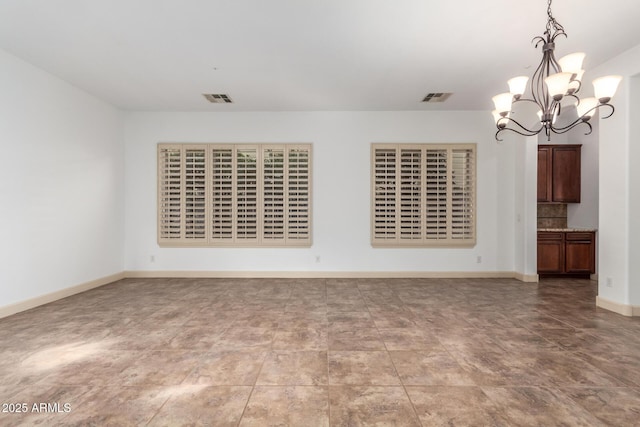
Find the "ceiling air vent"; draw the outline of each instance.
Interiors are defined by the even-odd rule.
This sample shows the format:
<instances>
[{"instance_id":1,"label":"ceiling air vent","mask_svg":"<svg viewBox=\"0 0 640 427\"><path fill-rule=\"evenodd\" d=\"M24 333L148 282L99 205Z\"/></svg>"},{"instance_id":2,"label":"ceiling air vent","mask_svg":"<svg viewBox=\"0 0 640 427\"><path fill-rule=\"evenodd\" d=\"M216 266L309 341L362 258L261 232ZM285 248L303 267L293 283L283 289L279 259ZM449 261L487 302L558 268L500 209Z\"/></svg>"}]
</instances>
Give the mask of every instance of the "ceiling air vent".
<instances>
[{"instance_id":1,"label":"ceiling air vent","mask_svg":"<svg viewBox=\"0 0 640 427\"><path fill-rule=\"evenodd\" d=\"M438 103L446 101L452 94L453 93L428 93L421 102L434 103Z\"/></svg>"},{"instance_id":2,"label":"ceiling air vent","mask_svg":"<svg viewBox=\"0 0 640 427\"><path fill-rule=\"evenodd\" d=\"M227 95L225 94L203 94L203 95L209 102L214 103L233 103L232 99Z\"/></svg>"}]
</instances>

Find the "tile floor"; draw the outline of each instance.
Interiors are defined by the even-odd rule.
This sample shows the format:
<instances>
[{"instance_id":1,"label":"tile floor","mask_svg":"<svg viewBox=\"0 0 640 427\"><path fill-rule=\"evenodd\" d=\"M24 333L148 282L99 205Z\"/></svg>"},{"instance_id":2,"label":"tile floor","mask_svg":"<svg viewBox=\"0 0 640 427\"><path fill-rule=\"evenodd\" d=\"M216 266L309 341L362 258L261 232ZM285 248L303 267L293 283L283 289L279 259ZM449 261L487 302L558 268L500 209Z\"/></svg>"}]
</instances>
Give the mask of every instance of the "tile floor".
<instances>
[{"instance_id":1,"label":"tile floor","mask_svg":"<svg viewBox=\"0 0 640 427\"><path fill-rule=\"evenodd\" d=\"M640 318L627 318L595 307L596 283L583 280L546 280L534 285L513 280L385 279L244 280L240 279L128 279L0 320L0 425L179 426L183 425L242 426L361 426L380 425L413 426L555 426L631 426L640 424Z\"/></svg>"}]
</instances>

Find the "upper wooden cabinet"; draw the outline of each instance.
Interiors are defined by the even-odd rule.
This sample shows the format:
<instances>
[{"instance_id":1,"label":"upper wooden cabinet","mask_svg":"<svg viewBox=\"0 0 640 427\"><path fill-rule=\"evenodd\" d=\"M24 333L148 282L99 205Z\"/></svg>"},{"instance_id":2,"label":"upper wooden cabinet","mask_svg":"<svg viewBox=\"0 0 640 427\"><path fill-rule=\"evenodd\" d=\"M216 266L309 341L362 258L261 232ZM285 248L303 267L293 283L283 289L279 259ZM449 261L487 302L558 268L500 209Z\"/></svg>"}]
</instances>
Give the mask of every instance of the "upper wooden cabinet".
<instances>
[{"instance_id":1,"label":"upper wooden cabinet","mask_svg":"<svg viewBox=\"0 0 640 427\"><path fill-rule=\"evenodd\" d=\"M579 203L581 190L581 145L538 145L538 183L537 181L538 202Z\"/></svg>"}]
</instances>

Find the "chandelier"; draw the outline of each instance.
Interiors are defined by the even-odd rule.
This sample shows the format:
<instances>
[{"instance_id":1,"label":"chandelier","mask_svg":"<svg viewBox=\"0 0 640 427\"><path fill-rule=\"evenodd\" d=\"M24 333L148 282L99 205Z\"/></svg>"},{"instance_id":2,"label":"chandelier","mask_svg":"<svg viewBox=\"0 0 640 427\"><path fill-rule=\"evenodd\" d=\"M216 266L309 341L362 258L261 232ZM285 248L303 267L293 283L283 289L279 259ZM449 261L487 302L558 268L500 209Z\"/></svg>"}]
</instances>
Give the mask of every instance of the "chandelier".
<instances>
[{"instance_id":1,"label":"chandelier","mask_svg":"<svg viewBox=\"0 0 640 427\"><path fill-rule=\"evenodd\" d=\"M609 102L615 93L622 76L608 76L599 78L593 81L595 97L580 99L577 95L581 88L584 71L582 65L585 54L581 52L571 54L557 60L554 55L555 41L561 35L567 37L563 27L552 15L551 8L552 0L548 0L548 19L543 36L537 36L532 41L536 48L542 46L542 60L532 76L530 88L530 98L523 98L529 78L525 76L519 76L508 80L509 92L497 95L492 98L496 108L492 113L498 129L495 136L497 141L502 141L499 137L500 133L508 130L526 136L534 136L544 131L549 141L551 133L562 134L582 124L588 127L585 135L592 133L592 126L589 121L599 109L607 107L607 115L603 119L610 117L614 112L614 107ZM512 103L527 102L536 104L538 108L538 120L531 129L512 117ZM556 125L562 110L563 103L566 107L568 98L575 105L578 117L567 125L566 122Z\"/></svg>"}]
</instances>

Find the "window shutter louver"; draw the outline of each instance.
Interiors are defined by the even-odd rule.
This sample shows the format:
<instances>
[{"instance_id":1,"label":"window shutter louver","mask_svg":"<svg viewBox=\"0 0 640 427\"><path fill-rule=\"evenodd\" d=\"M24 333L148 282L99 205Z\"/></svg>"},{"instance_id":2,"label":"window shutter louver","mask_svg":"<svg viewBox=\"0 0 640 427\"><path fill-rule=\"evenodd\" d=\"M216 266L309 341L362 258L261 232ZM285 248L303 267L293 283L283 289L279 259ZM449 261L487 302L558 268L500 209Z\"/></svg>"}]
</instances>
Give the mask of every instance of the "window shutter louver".
<instances>
[{"instance_id":1,"label":"window shutter louver","mask_svg":"<svg viewBox=\"0 0 640 427\"><path fill-rule=\"evenodd\" d=\"M372 245L377 246L475 246L475 144L372 144Z\"/></svg>"},{"instance_id":2,"label":"window shutter louver","mask_svg":"<svg viewBox=\"0 0 640 427\"><path fill-rule=\"evenodd\" d=\"M448 185L447 162L447 151L427 149L426 176L426 204L427 208L426 219L426 234L425 238L428 240L441 240L447 238L447 203Z\"/></svg>"},{"instance_id":3,"label":"window shutter louver","mask_svg":"<svg viewBox=\"0 0 640 427\"><path fill-rule=\"evenodd\" d=\"M396 149L391 149L381 148L374 151L374 169L375 177L373 193L374 193L374 211L373 215L375 239L396 239Z\"/></svg>"},{"instance_id":4,"label":"window shutter louver","mask_svg":"<svg viewBox=\"0 0 640 427\"><path fill-rule=\"evenodd\" d=\"M211 222L212 232L211 236L213 241L226 242L232 241L233 237L234 207L233 160L233 147L221 147L211 149L212 157L212 213Z\"/></svg>"},{"instance_id":5,"label":"window shutter louver","mask_svg":"<svg viewBox=\"0 0 640 427\"><path fill-rule=\"evenodd\" d=\"M422 151L418 149L416 150L400 150L400 239L422 239L422 169Z\"/></svg>"},{"instance_id":6,"label":"window shutter louver","mask_svg":"<svg viewBox=\"0 0 640 427\"><path fill-rule=\"evenodd\" d=\"M252 240L256 240L258 235L257 223L258 219L258 173L257 169L258 165L257 152L257 148L244 148L236 150L236 216L237 220L236 227L236 239L245 241Z\"/></svg>"},{"instance_id":7,"label":"window shutter louver","mask_svg":"<svg viewBox=\"0 0 640 427\"><path fill-rule=\"evenodd\" d=\"M475 165L470 150L452 150L453 161L452 166L452 239L468 239L473 238L473 222L474 206L473 187L475 179Z\"/></svg>"},{"instance_id":8,"label":"window shutter louver","mask_svg":"<svg viewBox=\"0 0 640 427\"><path fill-rule=\"evenodd\" d=\"M182 150L178 147L167 147L159 151L159 239L161 241L168 241L177 240L182 237Z\"/></svg>"},{"instance_id":9,"label":"window shutter louver","mask_svg":"<svg viewBox=\"0 0 640 427\"><path fill-rule=\"evenodd\" d=\"M184 216L185 220L184 231L184 238L189 239L205 240L207 238L206 225L206 156L206 152L205 148L185 148L184 153Z\"/></svg>"},{"instance_id":10,"label":"window shutter louver","mask_svg":"<svg viewBox=\"0 0 640 427\"><path fill-rule=\"evenodd\" d=\"M299 244L310 240L310 222L311 218L310 201L311 180L310 147L291 147L288 152L288 170L286 210L287 216L287 239L292 244Z\"/></svg>"},{"instance_id":11,"label":"window shutter louver","mask_svg":"<svg viewBox=\"0 0 640 427\"><path fill-rule=\"evenodd\" d=\"M279 144L275 145L219 144L158 144L158 241L161 246L311 246L311 145Z\"/></svg>"},{"instance_id":12,"label":"window shutter louver","mask_svg":"<svg viewBox=\"0 0 640 427\"><path fill-rule=\"evenodd\" d=\"M264 221L263 230L263 239L284 240L285 236L284 232L285 226L285 222L284 217L285 213L284 162L284 149L265 149L263 153L264 179L263 214Z\"/></svg>"}]
</instances>

